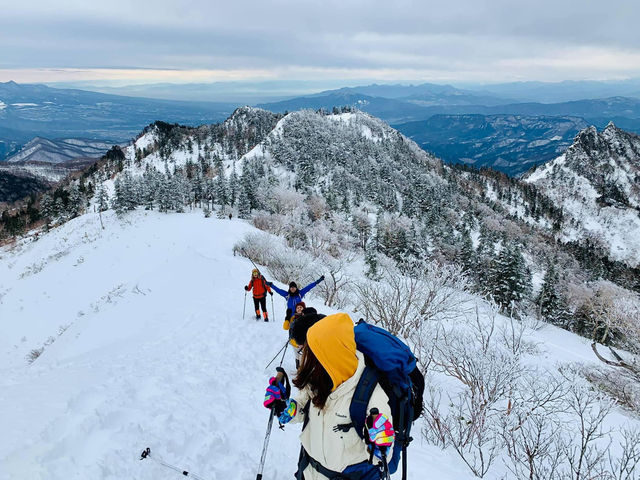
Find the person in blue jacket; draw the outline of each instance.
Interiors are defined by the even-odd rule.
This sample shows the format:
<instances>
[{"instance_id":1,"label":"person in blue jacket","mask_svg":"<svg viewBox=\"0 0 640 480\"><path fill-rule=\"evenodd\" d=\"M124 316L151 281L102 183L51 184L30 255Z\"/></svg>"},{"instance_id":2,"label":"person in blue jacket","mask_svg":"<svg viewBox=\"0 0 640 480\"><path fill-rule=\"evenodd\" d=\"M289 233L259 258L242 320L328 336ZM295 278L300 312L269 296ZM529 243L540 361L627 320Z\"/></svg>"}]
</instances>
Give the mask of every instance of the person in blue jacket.
<instances>
[{"instance_id":1,"label":"person in blue jacket","mask_svg":"<svg viewBox=\"0 0 640 480\"><path fill-rule=\"evenodd\" d=\"M283 290L273 284L273 282L268 282L267 285L287 300L287 308L285 317L285 321L291 318L292 313L294 312L297 304L301 302L305 295L312 289L324 280L324 274L316 281L311 283L300 290L298 288L295 282L290 282L288 291Z\"/></svg>"}]
</instances>

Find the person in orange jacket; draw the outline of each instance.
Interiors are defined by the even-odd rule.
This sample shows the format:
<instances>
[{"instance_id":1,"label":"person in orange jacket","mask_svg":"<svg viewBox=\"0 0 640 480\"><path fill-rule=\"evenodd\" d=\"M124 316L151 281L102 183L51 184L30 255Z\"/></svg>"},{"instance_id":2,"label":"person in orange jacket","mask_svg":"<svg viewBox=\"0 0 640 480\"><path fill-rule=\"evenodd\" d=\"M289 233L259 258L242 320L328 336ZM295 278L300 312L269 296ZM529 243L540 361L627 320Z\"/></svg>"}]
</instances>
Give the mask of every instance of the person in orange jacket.
<instances>
[{"instance_id":1,"label":"person in orange jacket","mask_svg":"<svg viewBox=\"0 0 640 480\"><path fill-rule=\"evenodd\" d=\"M253 290L253 299L256 316L256 320L260 320L260 307L262 310L263 317L265 322L269 322L266 304L266 294L274 295L265 279L261 274L258 269L253 269L252 273L252 277L248 285L244 287L246 291Z\"/></svg>"}]
</instances>

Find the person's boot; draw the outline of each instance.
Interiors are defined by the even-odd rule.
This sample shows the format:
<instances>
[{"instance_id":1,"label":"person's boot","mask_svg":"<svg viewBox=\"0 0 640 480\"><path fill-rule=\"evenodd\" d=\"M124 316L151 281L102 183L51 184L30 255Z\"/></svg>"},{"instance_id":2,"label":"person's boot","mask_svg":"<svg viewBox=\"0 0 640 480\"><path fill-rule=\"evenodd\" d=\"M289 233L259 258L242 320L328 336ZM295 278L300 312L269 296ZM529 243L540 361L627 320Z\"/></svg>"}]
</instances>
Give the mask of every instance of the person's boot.
<instances>
[{"instance_id":1,"label":"person's boot","mask_svg":"<svg viewBox=\"0 0 640 480\"><path fill-rule=\"evenodd\" d=\"M260 311L258 310L256 310L256 320L259 320L261 318L260 313Z\"/></svg>"},{"instance_id":2,"label":"person's boot","mask_svg":"<svg viewBox=\"0 0 640 480\"><path fill-rule=\"evenodd\" d=\"M264 318L264 322L269 322L268 315L269 314L265 311L264 313L263 311Z\"/></svg>"}]
</instances>

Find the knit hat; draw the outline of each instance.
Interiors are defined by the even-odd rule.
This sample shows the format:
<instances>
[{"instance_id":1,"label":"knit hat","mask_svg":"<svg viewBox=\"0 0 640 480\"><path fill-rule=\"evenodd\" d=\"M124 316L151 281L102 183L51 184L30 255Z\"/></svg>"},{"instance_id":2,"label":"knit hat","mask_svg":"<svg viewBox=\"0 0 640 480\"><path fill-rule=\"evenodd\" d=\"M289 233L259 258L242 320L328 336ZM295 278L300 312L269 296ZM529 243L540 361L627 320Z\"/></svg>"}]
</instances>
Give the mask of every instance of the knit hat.
<instances>
[{"instance_id":1,"label":"knit hat","mask_svg":"<svg viewBox=\"0 0 640 480\"><path fill-rule=\"evenodd\" d=\"M325 317L325 315L317 313L316 309L312 307L308 307L303 310L302 315L291 324L289 331L289 338L295 342L298 346L302 346L306 341L307 332L311 326L320 320Z\"/></svg>"},{"instance_id":2,"label":"knit hat","mask_svg":"<svg viewBox=\"0 0 640 480\"><path fill-rule=\"evenodd\" d=\"M298 287L296 283L294 282L290 282L289 287L290 288L294 287L294 288L298 289Z\"/></svg>"},{"instance_id":3,"label":"knit hat","mask_svg":"<svg viewBox=\"0 0 640 480\"><path fill-rule=\"evenodd\" d=\"M333 384L333 391L355 374L358 364L356 353L356 346L354 330L354 325L348 314L341 313L331 315L316 323L308 331L308 346L329 375Z\"/></svg>"},{"instance_id":4,"label":"knit hat","mask_svg":"<svg viewBox=\"0 0 640 480\"><path fill-rule=\"evenodd\" d=\"M304 312L304 309L306 309L306 305L304 301L302 301L295 305L295 309L296 311L298 307L301 306Z\"/></svg>"}]
</instances>

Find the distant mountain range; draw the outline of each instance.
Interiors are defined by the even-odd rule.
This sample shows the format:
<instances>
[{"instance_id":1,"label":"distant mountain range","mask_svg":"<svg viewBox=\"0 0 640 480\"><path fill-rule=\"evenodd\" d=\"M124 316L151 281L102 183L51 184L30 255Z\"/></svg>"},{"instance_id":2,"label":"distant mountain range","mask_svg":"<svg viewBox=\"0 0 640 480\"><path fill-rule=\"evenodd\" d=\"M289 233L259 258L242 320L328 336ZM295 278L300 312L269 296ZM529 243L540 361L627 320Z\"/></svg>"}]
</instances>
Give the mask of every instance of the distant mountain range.
<instances>
[{"instance_id":1,"label":"distant mountain range","mask_svg":"<svg viewBox=\"0 0 640 480\"><path fill-rule=\"evenodd\" d=\"M513 176L523 173L534 165L540 164L557 157L571 145L577 133L589 125L586 121L578 117L549 116L485 115L473 114L469 115L435 115L426 120L401 124L394 127L413 140L424 149L432 152L447 163L463 163L479 167L492 167Z\"/></svg>"},{"instance_id":2,"label":"distant mountain range","mask_svg":"<svg viewBox=\"0 0 640 480\"><path fill-rule=\"evenodd\" d=\"M84 138L94 140L105 140L114 143L131 140L143 127L156 120L189 125L197 125L222 121L235 109L233 104L202 102L187 102L127 97L77 90L51 88L43 85L25 85L12 82L0 83L0 161L13 154L35 137L54 138Z\"/></svg>"},{"instance_id":3,"label":"distant mountain range","mask_svg":"<svg viewBox=\"0 0 640 480\"><path fill-rule=\"evenodd\" d=\"M640 98L640 79L631 79L618 81L578 81L544 82L531 81L478 85L470 85L466 87L472 91L482 91L495 96L516 99L521 102L558 103L576 100L606 98L619 96Z\"/></svg>"},{"instance_id":4,"label":"distant mountain range","mask_svg":"<svg viewBox=\"0 0 640 480\"><path fill-rule=\"evenodd\" d=\"M11 202L32 194L48 189L54 184L62 180L75 171L79 171L92 164L106 153L114 145L109 142L74 139L50 140L40 137L36 137L25 145L19 152L10 157L4 162L0 162L0 202Z\"/></svg>"},{"instance_id":5,"label":"distant mountain range","mask_svg":"<svg viewBox=\"0 0 640 480\"><path fill-rule=\"evenodd\" d=\"M70 139L50 140L40 137L36 137L25 145L19 152L6 159L6 164L17 165L32 163L41 163L58 164L67 163L84 159L95 159L99 158L103 155L113 146L113 142L108 142L96 140L76 139Z\"/></svg>"},{"instance_id":6,"label":"distant mountain range","mask_svg":"<svg viewBox=\"0 0 640 480\"><path fill-rule=\"evenodd\" d=\"M495 168L511 175L517 175L560 154L571 142L576 133L587 125L603 128L611 121L627 131L640 133L640 81L631 80L622 82L565 82L559 83L525 82L490 85L473 85L465 88L427 83L416 85L369 85L343 88L261 104L262 108L275 112L324 109L330 111L335 107L354 107L382 119L416 141L419 145L452 163L464 163ZM0 161L16 153L35 137L49 138L78 138L116 143L127 142L145 126L157 120L191 126L221 122L238 106L232 103L192 102L130 97L76 90L50 88L42 85L21 85L9 82L0 84ZM138 91L167 96L180 87L193 99L203 90L223 87L217 84L202 84L187 86L162 84L142 86ZM562 99L554 103L541 103L541 99ZM584 94L583 100L574 98Z\"/></svg>"},{"instance_id":7,"label":"distant mountain range","mask_svg":"<svg viewBox=\"0 0 640 480\"><path fill-rule=\"evenodd\" d=\"M376 97L360 93L352 89L342 89L316 95L296 98L283 101L258 105L262 108L276 112L292 111L307 108L330 110L334 107L348 106L355 107L380 118L393 125L419 120L425 120L435 115L464 115L468 114L495 115L503 114L512 115L567 116L581 117L592 123L600 123L605 119L626 118L629 124L640 130L640 99L629 97L614 97L603 99L591 99L549 104L531 102L527 103L508 103L505 99L500 104L498 98L490 97L476 97L468 93L457 95L450 92L440 94L435 92L411 95L407 97L395 98ZM491 105L483 103L487 98L492 98L495 103Z\"/></svg>"},{"instance_id":8,"label":"distant mountain range","mask_svg":"<svg viewBox=\"0 0 640 480\"><path fill-rule=\"evenodd\" d=\"M344 106L354 107L384 120L428 150L450 163L466 163L481 167L490 167L512 175L523 173L533 165L540 164L557 156L572 143L574 135L590 124L602 128L612 121L625 130L640 133L640 98L616 97L570 101L550 104L533 102L515 103L486 91L459 90L453 87L425 84L417 86L387 85L347 88L261 105L265 109L276 112L294 111L305 108L331 110Z\"/></svg>"}]
</instances>

